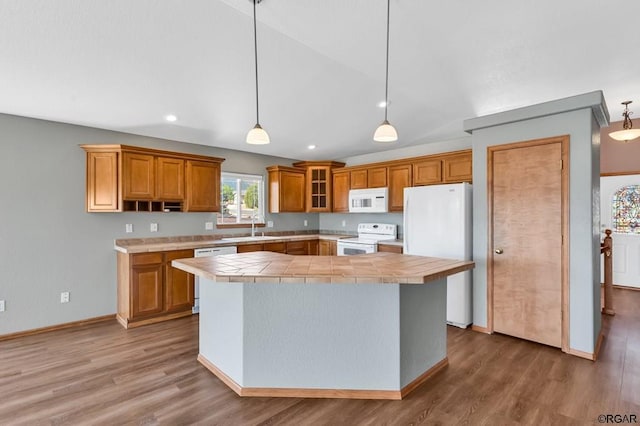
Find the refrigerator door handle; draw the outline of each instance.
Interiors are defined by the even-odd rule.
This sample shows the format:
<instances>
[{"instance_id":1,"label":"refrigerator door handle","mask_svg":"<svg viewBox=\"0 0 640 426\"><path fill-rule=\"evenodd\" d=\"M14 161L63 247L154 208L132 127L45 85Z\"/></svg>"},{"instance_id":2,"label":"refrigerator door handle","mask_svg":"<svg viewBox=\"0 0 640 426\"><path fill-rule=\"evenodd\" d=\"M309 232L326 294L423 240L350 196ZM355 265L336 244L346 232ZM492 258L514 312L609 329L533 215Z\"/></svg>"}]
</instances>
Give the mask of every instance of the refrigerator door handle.
<instances>
[{"instance_id":1,"label":"refrigerator door handle","mask_svg":"<svg viewBox=\"0 0 640 426\"><path fill-rule=\"evenodd\" d=\"M406 193L405 196L405 202L403 220L403 232L407 232L406 231L408 222L409 202L409 197ZM410 241L407 234L405 233L404 238L406 248L404 251L406 255L410 252L409 245L409 241Z\"/></svg>"}]
</instances>

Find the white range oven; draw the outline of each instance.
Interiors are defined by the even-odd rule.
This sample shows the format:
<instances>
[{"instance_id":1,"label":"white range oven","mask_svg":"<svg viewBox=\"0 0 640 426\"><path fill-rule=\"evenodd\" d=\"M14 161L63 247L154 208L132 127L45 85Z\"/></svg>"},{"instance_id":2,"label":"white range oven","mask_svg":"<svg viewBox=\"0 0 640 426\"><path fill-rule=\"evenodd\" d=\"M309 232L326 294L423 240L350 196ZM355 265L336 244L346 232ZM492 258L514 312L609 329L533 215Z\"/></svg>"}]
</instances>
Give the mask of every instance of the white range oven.
<instances>
[{"instance_id":1,"label":"white range oven","mask_svg":"<svg viewBox=\"0 0 640 426\"><path fill-rule=\"evenodd\" d=\"M377 247L378 241L387 240L395 240L397 237L397 225L393 224L365 223L358 224L358 237L342 239L337 240L337 255L340 256L364 254L377 252Z\"/></svg>"}]
</instances>

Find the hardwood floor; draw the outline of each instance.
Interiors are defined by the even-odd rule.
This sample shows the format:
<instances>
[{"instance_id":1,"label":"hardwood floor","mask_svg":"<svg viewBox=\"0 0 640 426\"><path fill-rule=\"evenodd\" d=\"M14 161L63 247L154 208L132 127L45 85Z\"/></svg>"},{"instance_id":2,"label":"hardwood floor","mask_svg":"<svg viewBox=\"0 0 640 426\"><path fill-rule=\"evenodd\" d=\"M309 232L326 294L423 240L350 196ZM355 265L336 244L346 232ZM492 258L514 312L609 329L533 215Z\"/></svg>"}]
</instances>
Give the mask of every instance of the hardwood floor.
<instances>
[{"instance_id":1,"label":"hardwood floor","mask_svg":"<svg viewBox=\"0 0 640 426\"><path fill-rule=\"evenodd\" d=\"M197 316L126 330L114 321L0 342L0 425L122 424L283 425L359 425L476 424L499 425L522 424L557 424L564 425L596 423L599 414L635 414L640 423L640 291L614 290L615 317L603 317L605 336L599 359L596 363L562 353L557 349L501 335L490 335L448 327L449 367L401 401L276 398L240 398L197 362Z\"/></svg>"}]
</instances>

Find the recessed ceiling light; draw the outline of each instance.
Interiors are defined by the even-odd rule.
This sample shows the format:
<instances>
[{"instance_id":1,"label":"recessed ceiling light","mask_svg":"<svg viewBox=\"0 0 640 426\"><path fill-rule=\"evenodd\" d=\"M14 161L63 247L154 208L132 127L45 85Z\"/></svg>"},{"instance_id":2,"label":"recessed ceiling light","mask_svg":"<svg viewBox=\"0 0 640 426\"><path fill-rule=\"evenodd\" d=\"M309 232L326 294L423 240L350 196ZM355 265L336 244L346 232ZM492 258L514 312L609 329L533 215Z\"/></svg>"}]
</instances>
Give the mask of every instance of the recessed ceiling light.
<instances>
[{"instance_id":1,"label":"recessed ceiling light","mask_svg":"<svg viewBox=\"0 0 640 426\"><path fill-rule=\"evenodd\" d=\"M311 150L315 149L316 147L316 145L308 145L308 149Z\"/></svg>"},{"instance_id":2,"label":"recessed ceiling light","mask_svg":"<svg viewBox=\"0 0 640 426\"><path fill-rule=\"evenodd\" d=\"M173 122L177 121L177 116L173 115L174 114L170 114L165 116L165 120L169 122Z\"/></svg>"}]
</instances>

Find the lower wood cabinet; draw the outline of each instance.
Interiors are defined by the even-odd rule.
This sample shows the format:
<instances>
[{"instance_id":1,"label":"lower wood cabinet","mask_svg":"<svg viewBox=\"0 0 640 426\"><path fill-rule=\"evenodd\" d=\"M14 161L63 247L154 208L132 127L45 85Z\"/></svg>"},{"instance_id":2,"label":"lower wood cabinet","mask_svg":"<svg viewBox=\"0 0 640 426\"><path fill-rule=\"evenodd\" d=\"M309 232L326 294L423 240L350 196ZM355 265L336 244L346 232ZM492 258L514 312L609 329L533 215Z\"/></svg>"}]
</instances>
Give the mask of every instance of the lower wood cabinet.
<instances>
[{"instance_id":1,"label":"lower wood cabinet","mask_svg":"<svg viewBox=\"0 0 640 426\"><path fill-rule=\"evenodd\" d=\"M319 252L318 254L322 256L336 256L337 254L337 241L333 240L319 240Z\"/></svg>"},{"instance_id":2,"label":"lower wood cabinet","mask_svg":"<svg viewBox=\"0 0 640 426\"><path fill-rule=\"evenodd\" d=\"M175 259L193 257L193 250L178 250L177 251L127 254L118 252L117 256L118 279L117 298L118 306L117 319L126 328L130 328L184 316L191 315L194 301L194 276L172 267L170 262Z\"/></svg>"},{"instance_id":3,"label":"lower wood cabinet","mask_svg":"<svg viewBox=\"0 0 640 426\"><path fill-rule=\"evenodd\" d=\"M319 249L319 244L317 239L312 239L308 240L300 240L284 242L257 243L237 245L237 253L242 253L258 251L266 251L290 254L293 255L318 255Z\"/></svg>"},{"instance_id":4,"label":"lower wood cabinet","mask_svg":"<svg viewBox=\"0 0 640 426\"><path fill-rule=\"evenodd\" d=\"M378 243L378 252L386 252L402 254L403 252L403 246L397 245Z\"/></svg>"}]
</instances>

